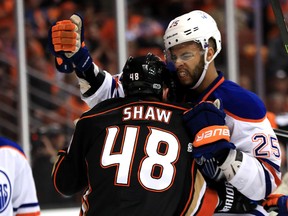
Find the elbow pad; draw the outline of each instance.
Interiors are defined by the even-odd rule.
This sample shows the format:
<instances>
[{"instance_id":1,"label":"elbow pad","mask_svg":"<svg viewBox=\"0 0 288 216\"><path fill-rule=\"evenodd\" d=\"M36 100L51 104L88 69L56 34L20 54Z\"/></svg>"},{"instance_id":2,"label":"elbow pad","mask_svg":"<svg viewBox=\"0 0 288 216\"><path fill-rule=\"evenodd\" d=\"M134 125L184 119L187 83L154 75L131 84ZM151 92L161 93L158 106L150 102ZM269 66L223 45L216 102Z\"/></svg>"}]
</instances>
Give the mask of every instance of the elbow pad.
<instances>
[{"instance_id":1,"label":"elbow pad","mask_svg":"<svg viewBox=\"0 0 288 216\"><path fill-rule=\"evenodd\" d=\"M223 172L227 180L230 181L236 174L240 167L243 160L243 153L239 151L235 150L230 150L228 155L226 159L220 167L220 168Z\"/></svg>"},{"instance_id":2,"label":"elbow pad","mask_svg":"<svg viewBox=\"0 0 288 216\"><path fill-rule=\"evenodd\" d=\"M105 78L105 74L103 70L99 68L95 68L94 64L92 64L88 69L87 71L83 72L80 71L76 69L76 73L79 83L81 93L83 96L84 97L88 97L94 94L99 88L103 83Z\"/></svg>"}]
</instances>

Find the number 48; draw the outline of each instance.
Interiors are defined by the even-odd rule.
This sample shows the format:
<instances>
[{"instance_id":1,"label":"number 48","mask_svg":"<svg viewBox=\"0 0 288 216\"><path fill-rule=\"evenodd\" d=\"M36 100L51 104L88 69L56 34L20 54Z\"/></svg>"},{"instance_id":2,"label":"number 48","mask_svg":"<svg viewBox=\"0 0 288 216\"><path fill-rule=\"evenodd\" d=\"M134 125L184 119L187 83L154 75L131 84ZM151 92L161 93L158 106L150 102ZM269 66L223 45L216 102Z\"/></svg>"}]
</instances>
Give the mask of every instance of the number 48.
<instances>
[{"instance_id":1,"label":"number 48","mask_svg":"<svg viewBox=\"0 0 288 216\"><path fill-rule=\"evenodd\" d=\"M140 163L137 173L140 184L146 189L158 192L169 189L173 182L176 172L175 164L179 158L180 144L176 136L170 132L161 130L157 128L149 127L149 133L146 139L143 150L145 154ZM134 126L125 126L121 150L120 152L113 152L113 149L119 134L120 128L115 126L106 129L106 137L101 157L101 166L104 168L108 168L112 166L117 166L115 177L115 185L129 186L133 162L136 151L142 150L137 148L138 136L139 135L140 127ZM161 143L167 145L166 152L161 154L158 150ZM156 167L160 167L161 171L160 176L153 176L153 171Z\"/></svg>"},{"instance_id":2,"label":"number 48","mask_svg":"<svg viewBox=\"0 0 288 216\"><path fill-rule=\"evenodd\" d=\"M129 77L132 81L139 80L139 73L131 73L129 76Z\"/></svg>"}]
</instances>

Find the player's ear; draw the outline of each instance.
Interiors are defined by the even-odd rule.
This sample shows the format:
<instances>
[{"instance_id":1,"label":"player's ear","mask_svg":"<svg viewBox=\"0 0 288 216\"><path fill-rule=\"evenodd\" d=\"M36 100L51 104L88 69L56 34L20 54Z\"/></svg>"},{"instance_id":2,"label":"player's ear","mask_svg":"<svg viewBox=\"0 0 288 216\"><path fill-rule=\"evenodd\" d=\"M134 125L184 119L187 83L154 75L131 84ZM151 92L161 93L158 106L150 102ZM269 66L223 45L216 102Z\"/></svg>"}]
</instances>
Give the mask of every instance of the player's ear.
<instances>
[{"instance_id":1,"label":"player's ear","mask_svg":"<svg viewBox=\"0 0 288 216\"><path fill-rule=\"evenodd\" d=\"M213 57L215 53L215 50L211 47L209 47L207 53L207 61L210 61Z\"/></svg>"}]
</instances>

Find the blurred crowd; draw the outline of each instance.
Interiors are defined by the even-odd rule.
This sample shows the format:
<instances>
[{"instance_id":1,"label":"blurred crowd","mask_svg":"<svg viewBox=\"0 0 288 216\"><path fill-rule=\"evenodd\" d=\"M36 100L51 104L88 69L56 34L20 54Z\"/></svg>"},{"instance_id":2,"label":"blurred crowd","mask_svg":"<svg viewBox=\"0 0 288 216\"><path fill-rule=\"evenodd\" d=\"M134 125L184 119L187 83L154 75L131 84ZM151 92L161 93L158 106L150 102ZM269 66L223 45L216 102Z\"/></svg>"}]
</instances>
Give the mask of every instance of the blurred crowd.
<instances>
[{"instance_id":1,"label":"blurred crowd","mask_svg":"<svg viewBox=\"0 0 288 216\"><path fill-rule=\"evenodd\" d=\"M66 145L73 129L73 121L89 108L80 99L77 82L73 74L65 75L57 72L54 66L54 57L48 52L47 41L47 36L50 26L58 20L67 19L75 12L79 13L84 17L85 35L85 42L96 64L113 74L118 73L117 41L115 1L97 0L74 1L48 0L24 0L26 54L29 77L29 95L31 119L31 138L33 150L33 166L40 202L48 205L59 203L61 199L51 192L51 196L43 195L53 190L49 174L58 149ZM265 101L268 109L275 117L276 127L288 130L288 57L284 47L268 0L259 0L260 8L255 8L255 0L236 0L236 36L238 40L239 72L239 83L246 88L255 91L256 76L255 71L255 55L260 54L263 59L265 83ZM229 45L226 38L225 0L168 0L164 1L140 0L127 0L127 28L128 54L135 56L145 54L149 51L163 58L163 34L170 20L179 15L192 10L199 9L206 11L214 17L222 34L223 48L216 62L221 70L227 74L226 50ZM3 105L0 111L1 120L7 120L7 124L14 123L19 124L16 113L19 106L18 89L17 32L15 16L16 0L1 0L0 8L0 100ZM256 48L255 33L255 10L262 10L261 20L263 29L262 38L263 43L260 49ZM16 140L14 128L11 132L5 127L0 126L0 133ZM286 169L286 150L287 139L282 140L284 154L283 163ZM288 17L288 1L282 0L284 15ZM68 204L75 199L66 199ZM43 186L44 181L47 187Z\"/></svg>"}]
</instances>

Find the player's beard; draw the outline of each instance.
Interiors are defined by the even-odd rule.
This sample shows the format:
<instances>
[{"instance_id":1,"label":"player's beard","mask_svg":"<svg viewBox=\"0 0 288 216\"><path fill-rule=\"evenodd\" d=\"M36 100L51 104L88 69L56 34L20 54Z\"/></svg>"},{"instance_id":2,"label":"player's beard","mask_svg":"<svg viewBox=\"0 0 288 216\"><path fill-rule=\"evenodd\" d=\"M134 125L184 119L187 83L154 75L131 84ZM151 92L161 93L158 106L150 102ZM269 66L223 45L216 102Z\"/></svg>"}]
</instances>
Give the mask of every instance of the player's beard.
<instances>
[{"instance_id":1,"label":"player's beard","mask_svg":"<svg viewBox=\"0 0 288 216\"><path fill-rule=\"evenodd\" d=\"M178 78L182 86L189 87L189 88L195 86L195 85L200 78L201 74L203 73L204 65L204 58L200 58L200 60L198 64L197 64L193 70L186 70L185 75L187 77L181 77L178 71Z\"/></svg>"}]
</instances>

